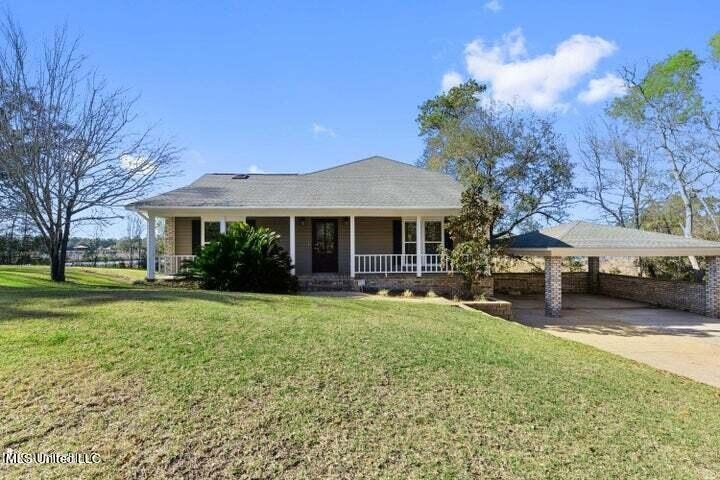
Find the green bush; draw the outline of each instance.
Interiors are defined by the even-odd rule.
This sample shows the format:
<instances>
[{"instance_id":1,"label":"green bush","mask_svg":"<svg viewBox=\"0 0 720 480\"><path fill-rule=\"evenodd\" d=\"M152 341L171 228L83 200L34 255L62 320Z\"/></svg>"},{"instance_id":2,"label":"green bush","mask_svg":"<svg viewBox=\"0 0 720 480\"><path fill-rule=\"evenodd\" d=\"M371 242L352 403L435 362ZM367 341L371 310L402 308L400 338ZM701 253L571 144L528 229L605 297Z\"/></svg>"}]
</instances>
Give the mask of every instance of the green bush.
<instances>
[{"instance_id":1,"label":"green bush","mask_svg":"<svg viewBox=\"0 0 720 480\"><path fill-rule=\"evenodd\" d=\"M236 291L284 293L297 291L297 278L291 274L292 265L288 254L278 244L279 235L266 228L255 228L245 223L239 222L230 225L226 234L220 235L218 239L205 245L194 260L184 267L184 274L189 277L198 280L203 288L227 291Z\"/></svg>"}]
</instances>

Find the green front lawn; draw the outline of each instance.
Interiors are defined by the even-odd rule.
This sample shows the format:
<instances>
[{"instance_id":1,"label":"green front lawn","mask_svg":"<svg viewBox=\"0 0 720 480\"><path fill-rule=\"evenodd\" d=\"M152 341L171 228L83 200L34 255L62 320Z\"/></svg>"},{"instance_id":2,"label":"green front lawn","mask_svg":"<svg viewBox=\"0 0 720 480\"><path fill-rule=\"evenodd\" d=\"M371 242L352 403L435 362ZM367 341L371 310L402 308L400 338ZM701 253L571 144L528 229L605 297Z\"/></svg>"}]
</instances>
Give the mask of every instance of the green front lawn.
<instances>
[{"instance_id":1,"label":"green front lawn","mask_svg":"<svg viewBox=\"0 0 720 480\"><path fill-rule=\"evenodd\" d=\"M450 306L378 300L220 293L130 285L143 273L125 270L71 269L69 284L59 286L45 280L42 268L0 268L0 448L31 452L62 451L99 452L103 462L89 467L72 466L0 467L0 478L19 478L46 473L48 477L143 478L442 478L718 478L720 474L720 391L512 323Z\"/></svg>"}]
</instances>

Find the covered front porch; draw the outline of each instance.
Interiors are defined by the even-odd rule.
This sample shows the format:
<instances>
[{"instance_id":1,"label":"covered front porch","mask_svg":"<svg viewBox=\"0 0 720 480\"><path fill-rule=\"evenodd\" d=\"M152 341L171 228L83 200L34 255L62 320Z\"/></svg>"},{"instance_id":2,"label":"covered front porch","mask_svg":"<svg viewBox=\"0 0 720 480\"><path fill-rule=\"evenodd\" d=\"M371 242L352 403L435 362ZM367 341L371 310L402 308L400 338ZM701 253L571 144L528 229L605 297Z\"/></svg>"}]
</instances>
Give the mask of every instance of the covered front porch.
<instances>
[{"instance_id":1,"label":"covered front porch","mask_svg":"<svg viewBox=\"0 0 720 480\"><path fill-rule=\"evenodd\" d=\"M299 276L335 274L353 279L373 275L403 275L419 277L430 274L447 274L453 272L453 267L441 253L441 247L451 247L451 241L446 230L446 215L434 213L422 215L398 212L392 215L285 215L281 216L216 213L197 215L165 215L164 252L155 262L148 261L148 265L156 264L157 272L166 275L176 275L184 263L190 261L203 245L225 232L234 221L268 228L280 235L280 244L291 256L295 274ZM148 269L148 278L153 278L156 270Z\"/></svg>"}]
</instances>

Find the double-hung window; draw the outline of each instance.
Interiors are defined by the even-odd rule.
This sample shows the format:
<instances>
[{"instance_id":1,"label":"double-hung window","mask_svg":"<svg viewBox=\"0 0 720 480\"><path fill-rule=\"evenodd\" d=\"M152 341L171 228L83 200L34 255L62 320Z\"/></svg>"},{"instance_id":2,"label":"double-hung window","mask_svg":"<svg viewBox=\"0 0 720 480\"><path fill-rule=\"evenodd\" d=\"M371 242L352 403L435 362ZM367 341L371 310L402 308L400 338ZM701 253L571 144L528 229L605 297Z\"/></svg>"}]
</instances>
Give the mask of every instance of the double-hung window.
<instances>
[{"instance_id":1,"label":"double-hung window","mask_svg":"<svg viewBox=\"0 0 720 480\"><path fill-rule=\"evenodd\" d=\"M413 255L417 253L417 226L415 221L404 221L403 246L403 254L411 254Z\"/></svg>"},{"instance_id":2,"label":"double-hung window","mask_svg":"<svg viewBox=\"0 0 720 480\"><path fill-rule=\"evenodd\" d=\"M211 242L217 240L220 234L220 221L204 221L203 224L204 231L204 235L203 242L206 243Z\"/></svg>"},{"instance_id":3,"label":"double-hung window","mask_svg":"<svg viewBox=\"0 0 720 480\"><path fill-rule=\"evenodd\" d=\"M437 254L440 252L440 248L442 244L443 228L442 221L436 220L424 221L424 254Z\"/></svg>"},{"instance_id":4,"label":"double-hung window","mask_svg":"<svg viewBox=\"0 0 720 480\"><path fill-rule=\"evenodd\" d=\"M444 229L442 220L424 220L420 242L418 244L418 239L417 222L413 220L405 220L403 223L403 253L406 255L414 255L420 251L426 254L438 254L443 243L443 239Z\"/></svg>"}]
</instances>

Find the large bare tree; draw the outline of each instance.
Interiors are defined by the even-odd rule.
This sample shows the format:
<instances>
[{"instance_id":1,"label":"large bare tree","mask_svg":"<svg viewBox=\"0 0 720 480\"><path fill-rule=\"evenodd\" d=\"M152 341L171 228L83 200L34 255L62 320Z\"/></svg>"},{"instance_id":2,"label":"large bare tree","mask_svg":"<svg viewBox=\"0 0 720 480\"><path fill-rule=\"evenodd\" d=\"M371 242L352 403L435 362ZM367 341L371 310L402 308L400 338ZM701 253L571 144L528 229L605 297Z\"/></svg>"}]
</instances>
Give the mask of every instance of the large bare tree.
<instances>
[{"instance_id":1,"label":"large bare tree","mask_svg":"<svg viewBox=\"0 0 720 480\"><path fill-rule=\"evenodd\" d=\"M702 128L707 124L703 122L706 104L699 86L700 75L699 70L703 63L694 53L688 50L682 50L651 66L644 74L638 74L636 68L624 68L622 75L628 89L627 94L614 100L608 110L611 115L626 122L633 127L643 130L664 160L665 170L669 175L674 191L682 201L684 210L682 229L684 236L693 238L697 204L709 207L703 200L717 183L717 160L708 157L709 145L708 129ZM700 268L696 258L688 257L695 271Z\"/></svg>"},{"instance_id":2,"label":"large bare tree","mask_svg":"<svg viewBox=\"0 0 720 480\"><path fill-rule=\"evenodd\" d=\"M579 141L579 152L582 159L582 166L590 182L583 191L584 202L598 209L606 221L627 228L641 228L643 213L656 198L661 189L660 176L656 163L654 148L645 135L636 130L624 129L606 120L599 125L593 122L587 125Z\"/></svg>"},{"instance_id":3,"label":"large bare tree","mask_svg":"<svg viewBox=\"0 0 720 480\"><path fill-rule=\"evenodd\" d=\"M51 259L51 279L64 282L67 245L72 226L84 222L98 222L113 217L109 209L148 194L156 183L172 174L178 152L170 143L153 139L150 129L139 128L134 110L135 98L130 98L125 90L113 89L87 66L86 58L79 53L77 41L70 39L65 28L57 30L51 40L43 44L38 55L30 55L28 42L20 29L9 16L2 26L0 34L3 44L0 54L0 199L10 207L25 213L31 218L45 242Z\"/></svg>"}]
</instances>

